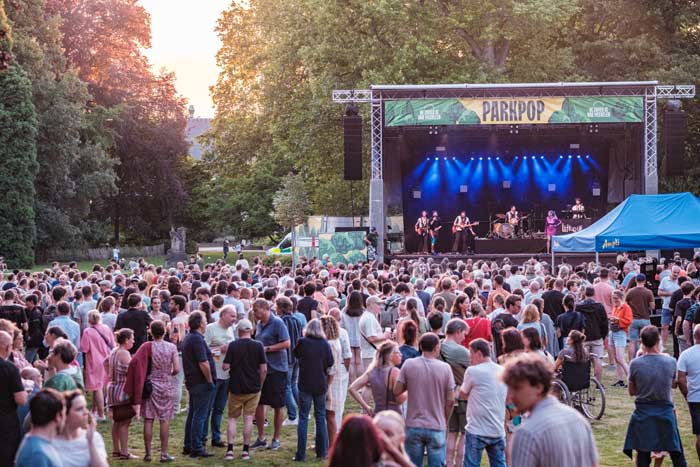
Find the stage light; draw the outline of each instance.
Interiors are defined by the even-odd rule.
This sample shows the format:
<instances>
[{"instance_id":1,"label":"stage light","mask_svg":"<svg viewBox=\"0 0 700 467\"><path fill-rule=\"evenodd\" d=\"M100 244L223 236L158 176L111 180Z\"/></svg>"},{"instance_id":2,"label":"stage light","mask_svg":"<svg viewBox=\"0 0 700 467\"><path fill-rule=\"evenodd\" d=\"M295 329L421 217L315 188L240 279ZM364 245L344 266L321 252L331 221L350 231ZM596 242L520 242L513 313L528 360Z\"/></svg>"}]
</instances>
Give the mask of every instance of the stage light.
<instances>
[{"instance_id":1,"label":"stage light","mask_svg":"<svg viewBox=\"0 0 700 467\"><path fill-rule=\"evenodd\" d=\"M473 161L474 159L474 157L470 157L470 161Z\"/></svg>"},{"instance_id":2,"label":"stage light","mask_svg":"<svg viewBox=\"0 0 700 467\"><path fill-rule=\"evenodd\" d=\"M548 184L548 191L551 192L555 192L556 190L556 184Z\"/></svg>"},{"instance_id":3,"label":"stage light","mask_svg":"<svg viewBox=\"0 0 700 467\"><path fill-rule=\"evenodd\" d=\"M585 155L586 159L590 159L590 155L586 155L586 157Z\"/></svg>"},{"instance_id":4,"label":"stage light","mask_svg":"<svg viewBox=\"0 0 700 467\"><path fill-rule=\"evenodd\" d=\"M503 189L510 189L511 187L511 181L509 180L503 180L502 185Z\"/></svg>"},{"instance_id":5,"label":"stage light","mask_svg":"<svg viewBox=\"0 0 700 467\"><path fill-rule=\"evenodd\" d=\"M539 157L541 158L539 159L545 159L545 156L543 155Z\"/></svg>"},{"instance_id":6,"label":"stage light","mask_svg":"<svg viewBox=\"0 0 700 467\"><path fill-rule=\"evenodd\" d=\"M467 193L468 191L468 185L460 185L460 193Z\"/></svg>"},{"instance_id":7,"label":"stage light","mask_svg":"<svg viewBox=\"0 0 700 467\"><path fill-rule=\"evenodd\" d=\"M581 159L581 155L577 155L577 158L580 159Z\"/></svg>"},{"instance_id":8,"label":"stage light","mask_svg":"<svg viewBox=\"0 0 700 467\"><path fill-rule=\"evenodd\" d=\"M563 155L559 155L559 159L563 159Z\"/></svg>"},{"instance_id":9,"label":"stage light","mask_svg":"<svg viewBox=\"0 0 700 467\"><path fill-rule=\"evenodd\" d=\"M516 155L514 158L516 160L520 157Z\"/></svg>"},{"instance_id":10,"label":"stage light","mask_svg":"<svg viewBox=\"0 0 700 467\"><path fill-rule=\"evenodd\" d=\"M568 155L568 159L572 159L572 155Z\"/></svg>"},{"instance_id":11,"label":"stage light","mask_svg":"<svg viewBox=\"0 0 700 467\"><path fill-rule=\"evenodd\" d=\"M490 160L492 159L491 156L488 156L487 159Z\"/></svg>"},{"instance_id":12,"label":"stage light","mask_svg":"<svg viewBox=\"0 0 700 467\"><path fill-rule=\"evenodd\" d=\"M456 157L452 157L452 160L456 160Z\"/></svg>"},{"instance_id":13,"label":"stage light","mask_svg":"<svg viewBox=\"0 0 700 467\"><path fill-rule=\"evenodd\" d=\"M496 160L500 160L500 156L498 156L497 155Z\"/></svg>"},{"instance_id":14,"label":"stage light","mask_svg":"<svg viewBox=\"0 0 700 467\"><path fill-rule=\"evenodd\" d=\"M437 157L435 157L434 160L436 161L440 158Z\"/></svg>"},{"instance_id":15,"label":"stage light","mask_svg":"<svg viewBox=\"0 0 700 467\"><path fill-rule=\"evenodd\" d=\"M443 160L446 161L447 159L447 157L444 157Z\"/></svg>"},{"instance_id":16,"label":"stage light","mask_svg":"<svg viewBox=\"0 0 700 467\"><path fill-rule=\"evenodd\" d=\"M519 127L516 123L516 125L510 125L509 131L510 129L510 134L518 134L519 132Z\"/></svg>"},{"instance_id":17,"label":"stage light","mask_svg":"<svg viewBox=\"0 0 700 467\"><path fill-rule=\"evenodd\" d=\"M479 157L479 160L482 161L483 159L483 157Z\"/></svg>"}]
</instances>

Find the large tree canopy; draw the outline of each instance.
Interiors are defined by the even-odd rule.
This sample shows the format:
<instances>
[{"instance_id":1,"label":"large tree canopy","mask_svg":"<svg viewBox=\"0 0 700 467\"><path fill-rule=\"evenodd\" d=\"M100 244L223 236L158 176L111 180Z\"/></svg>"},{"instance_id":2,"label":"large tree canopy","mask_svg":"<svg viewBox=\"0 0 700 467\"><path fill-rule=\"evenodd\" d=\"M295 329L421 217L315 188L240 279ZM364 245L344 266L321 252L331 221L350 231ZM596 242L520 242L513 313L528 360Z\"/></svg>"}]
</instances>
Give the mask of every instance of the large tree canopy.
<instances>
[{"instance_id":1,"label":"large tree canopy","mask_svg":"<svg viewBox=\"0 0 700 467\"><path fill-rule=\"evenodd\" d=\"M315 214L350 215L350 182L342 181L342 108L329 101L332 88L363 88L371 84L419 84L459 82L514 82L657 79L669 82L695 82L700 74L700 4L690 0L614 0L607 2L592 0L480 0L423 0L409 3L402 0L290 0L282 4L273 0L254 0L233 3L222 15L217 28L223 43L217 57L221 70L217 84L212 89L217 112L209 139L211 149L206 158L214 176L235 179L249 175L250 168L266 159L303 175ZM697 153L699 120L696 100L686 105L690 115L689 153ZM661 182L699 189L697 176ZM367 183L365 179L355 204L366 210Z\"/></svg>"}]
</instances>

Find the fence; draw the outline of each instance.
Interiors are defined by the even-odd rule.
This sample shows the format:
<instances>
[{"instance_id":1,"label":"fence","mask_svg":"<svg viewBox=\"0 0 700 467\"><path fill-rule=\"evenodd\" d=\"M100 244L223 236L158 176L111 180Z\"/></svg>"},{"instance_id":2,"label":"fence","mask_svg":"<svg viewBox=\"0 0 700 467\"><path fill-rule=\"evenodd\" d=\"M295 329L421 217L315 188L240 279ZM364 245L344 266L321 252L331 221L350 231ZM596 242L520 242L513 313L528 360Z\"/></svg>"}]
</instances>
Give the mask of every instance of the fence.
<instances>
[{"instance_id":1,"label":"fence","mask_svg":"<svg viewBox=\"0 0 700 467\"><path fill-rule=\"evenodd\" d=\"M55 248L36 252L36 260L39 264L51 261L70 261L105 260L112 257L112 247L99 247L101 248L75 249L63 249ZM165 245L161 244L149 246L128 246L120 247L120 256L124 258L130 258L162 256L165 254Z\"/></svg>"}]
</instances>

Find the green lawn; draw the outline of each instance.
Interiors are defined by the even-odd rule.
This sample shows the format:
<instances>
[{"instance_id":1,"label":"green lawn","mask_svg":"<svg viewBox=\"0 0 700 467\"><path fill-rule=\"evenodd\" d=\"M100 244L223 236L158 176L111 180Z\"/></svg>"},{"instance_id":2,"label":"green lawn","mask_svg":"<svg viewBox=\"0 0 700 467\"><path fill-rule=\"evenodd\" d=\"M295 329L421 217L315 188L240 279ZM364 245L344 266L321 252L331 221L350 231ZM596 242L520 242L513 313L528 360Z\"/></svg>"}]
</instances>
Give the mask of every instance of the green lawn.
<instances>
[{"instance_id":1,"label":"green lawn","mask_svg":"<svg viewBox=\"0 0 700 467\"><path fill-rule=\"evenodd\" d=\"M606 370L603 381L606 386L607 407L602 420L593 423L593 429L600 455L600 467L616 467L633 465L621 451L629 418L633 408L633 400L624 389L610 386L615 380L612 371ZM239 458L231 463L223 460L225 449L212 449L216 456L205 460L194 460L181 455L184 432L185 413L176 418L171 427L170 441L171 445L170 453L178 459L172 465L183 466L187 465L220 466L233 463L237 465L242 462ZM283 427L282 446L278 451L259 451L251 453L251 459L246 465L265 467L290 465L296 448L296 427ZM694 438L691 431L690 420L685 402L677 390L674 394L684 448L689 466L700 466L694 448ZM142 422L136 422L131 426L130 447L135 454L143 456ZM108 452L111 452L111 438L109 426L106 422L100 430L105 438ZM360 411L357 405L349 396L346 406L346 413ZM315 461L314 453L311 449L307 454L307 465L320 466L324 464ZM158 462L158 430L154 428L154 461ZM149 465L140 461L113 461L111 465ZM241 427L239 428L235 454L240 455ZM313 419L309 427L309 448L313 443ZM488 466L485 454L481 465ZM271 435L271 428L267 427L268 439ZM670 465L668 458L663 465Z\"/></svg>"}]
</instances>

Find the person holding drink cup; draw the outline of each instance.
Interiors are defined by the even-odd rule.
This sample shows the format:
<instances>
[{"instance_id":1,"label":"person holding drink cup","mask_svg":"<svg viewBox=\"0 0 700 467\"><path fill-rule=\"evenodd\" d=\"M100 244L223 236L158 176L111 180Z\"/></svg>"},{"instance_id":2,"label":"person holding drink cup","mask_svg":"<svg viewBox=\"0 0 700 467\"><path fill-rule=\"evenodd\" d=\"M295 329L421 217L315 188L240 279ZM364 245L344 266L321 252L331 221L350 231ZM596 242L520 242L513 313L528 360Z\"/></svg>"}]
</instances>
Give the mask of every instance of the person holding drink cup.
<instances>
[{"instance_id":1,"label":"person holding drink cup","mask_svg":"<svg viewBox=\"0 0 700 467\"><path fill-rule=\"evenodd\" d=\"M206 344L210 348L213 355L216 369L216 390L210 410L212 438L212 446L217 447L225 447L226 445L221 439L221 426L228 395L229 371L223 369L223 363L229 343L234 341L233 326L235 324L237 316L235 307L232 305L226 305L220 309L219 319L215 322L207 325L204 337Z\"/></svg>"}]
</instances>

